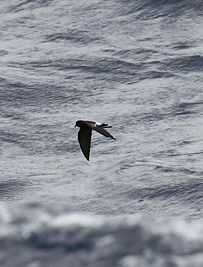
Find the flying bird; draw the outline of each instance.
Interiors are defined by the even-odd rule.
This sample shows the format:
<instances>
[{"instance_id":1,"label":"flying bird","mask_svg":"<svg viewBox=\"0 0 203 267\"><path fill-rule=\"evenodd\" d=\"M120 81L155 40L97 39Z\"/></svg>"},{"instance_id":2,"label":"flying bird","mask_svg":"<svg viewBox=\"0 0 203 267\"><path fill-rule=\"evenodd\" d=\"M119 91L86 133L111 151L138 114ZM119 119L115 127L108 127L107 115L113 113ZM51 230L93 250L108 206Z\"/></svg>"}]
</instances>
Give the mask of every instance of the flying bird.
<instances>
[{"instance_id":1,"label":"flying bird","mask_svg":"<svg viewBox=\"0 0 203 267\"><path fill-rule=\"evenodd\" d=\"M76 126L80 128L79 132L78 133L78 141L80 145L80 147L86 159L89 161L90 150L91 140L92 130L94 130L105 136L110 138L116 140L111 134L104 129L105 128L110 128L113 126L108 126L108 124L103 123L99 123L91 121L78 120L75 125L76 128Z\"/></svg>"}]
</instances>

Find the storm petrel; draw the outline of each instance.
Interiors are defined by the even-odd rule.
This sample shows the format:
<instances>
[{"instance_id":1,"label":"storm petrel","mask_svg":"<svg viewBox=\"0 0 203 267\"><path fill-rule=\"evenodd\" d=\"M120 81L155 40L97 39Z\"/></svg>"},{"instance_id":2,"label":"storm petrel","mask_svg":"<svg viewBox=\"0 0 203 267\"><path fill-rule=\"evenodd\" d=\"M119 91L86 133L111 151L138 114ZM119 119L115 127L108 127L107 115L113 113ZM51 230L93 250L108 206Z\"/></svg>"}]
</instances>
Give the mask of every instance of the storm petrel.
<instances>
[{"instance_id":1,"label":"storm petrel","mask_svg":"<svg viewBox=\"0 0 203 267\"><path fill-rule=\"evenodd\" d=\"M91 121L78 120L76 123L75 127L80 127L80 129L78 133L78 141L80 145L80 147L86 159L89 161L89 159L91 140L92 130L94 130L105 136L110 138L116 140L111 134L104 129L105 128L110 128L113 126L108 126L108 124L103 123L99 123Z\"/></svg>"}]
</instances>

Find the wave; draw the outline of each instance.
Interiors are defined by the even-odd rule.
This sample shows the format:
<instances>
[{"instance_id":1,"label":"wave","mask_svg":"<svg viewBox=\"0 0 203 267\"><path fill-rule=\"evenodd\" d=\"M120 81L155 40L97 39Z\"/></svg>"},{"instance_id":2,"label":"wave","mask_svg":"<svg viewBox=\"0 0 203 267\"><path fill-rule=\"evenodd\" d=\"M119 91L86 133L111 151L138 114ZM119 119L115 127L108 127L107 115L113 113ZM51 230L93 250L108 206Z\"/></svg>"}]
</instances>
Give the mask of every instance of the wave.
<instances>
[{"instance_id":1,"label":"wave","mask_svg":"<svg viewBox=\"0 0 203 267\"><path fill-rule=\"evenodd\" d=\"M186 0L152 0L136 1L133 0L129 1L119 1L120 3L120 10L119 14L122 15L130 15L137 14L136 18L146 20L144 19L149 19L163 17L170 17L174 18L180 16L186 12L192 12L194 11L197 15L201 15L201 9L203 5L201 0L192 1Z\"/></svg>"},{"instance_id":2,"label":"wave","mask_svg":"<svg viewBox=\"0 0 203 267\"><path fill-rule=\"evenodd\" d=\"M174 71L190 71L188 72L197 71L202 72L203 70L203 57L199 55L195 55L191 56L184 56L179 58L175 58L167 61L164 63L165 67L170 69Z\"/></svg>"},{"instance_id":3,"label":"wave","mask_svg":"<svg viewBox=\"0 0 203 267\"><path fill-rule=\"evenodd\" d=\"M128 267L132 266L159 267L169 266L186 267L200 267L203 260L203 224L199 222L172 221L168 222L134 216L126 216L110 217L86 215L79 213L73 213L69 211L58 209L56 213L54 208L50 209L43 207L38 203L33 203L26 206L20 206L13 208L3 205L0 206L0 224L1 228L0 237L0 250L5 253L0 254L0 262L3 267L14 265L13 252L15 255L15 266L27 266L32 263L37 262L38 266L84 266L119 266Z\"/></svg>"}]
</instances>

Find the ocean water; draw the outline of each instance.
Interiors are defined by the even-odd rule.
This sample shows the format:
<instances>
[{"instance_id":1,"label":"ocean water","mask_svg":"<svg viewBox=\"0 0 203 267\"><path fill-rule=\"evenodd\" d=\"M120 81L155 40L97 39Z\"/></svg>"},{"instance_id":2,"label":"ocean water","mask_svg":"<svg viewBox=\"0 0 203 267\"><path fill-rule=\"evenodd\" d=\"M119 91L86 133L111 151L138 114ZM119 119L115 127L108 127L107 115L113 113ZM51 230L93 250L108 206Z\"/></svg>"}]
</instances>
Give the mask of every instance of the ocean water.
<instances>
[{"instance_id":1,"label":"ocean water","mask_svg":"<svg viewBox=\"0 0 203 267\"><path fill-rule=\"evenodd\" d=\"M100 267L203 267L203 261L203 79L203 2L199 0L192 1L184 0L122 0L55 1L47 0L26 1L18 0L8 1L2 0L0 10L0 195L0 266L15 267L95 266ZM74 128L75 122L80 119L109 123L112 127L109 131L117 140L110 140L94 132L92 138L90 161L88 162L81 153L77 139L78 128Z\"/></svg>"}]
</instances>

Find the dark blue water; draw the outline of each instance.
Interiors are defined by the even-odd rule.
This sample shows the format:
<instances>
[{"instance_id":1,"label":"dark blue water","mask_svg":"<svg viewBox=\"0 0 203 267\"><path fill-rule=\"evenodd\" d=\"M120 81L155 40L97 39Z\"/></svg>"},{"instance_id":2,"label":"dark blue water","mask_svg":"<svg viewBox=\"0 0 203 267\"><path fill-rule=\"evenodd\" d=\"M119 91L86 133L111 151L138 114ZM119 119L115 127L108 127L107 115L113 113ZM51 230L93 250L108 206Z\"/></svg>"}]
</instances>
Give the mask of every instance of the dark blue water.
<instances>
[{"instance_id":1,"label":"dark blue water","mask_svg":"<svg viewBox=\"0 0 203 267\"><path fill-rule=\"evenodd\" d=\"M90 0L86 1L19 1L1 1L0 9L0 214L0 265L5 267L22 266L36 267L49 266L71 266L168 267L203 267L203 261L203 179L203 74L203 38L203 1L158 1L153 0L121 1ZM113 126L110 131L117 141L107 139L97 133L93 132L90 161L86 161L80 150L77 140L78 129L73 127L78 118L108 123Z\"/></svg>"}]
</instances>

